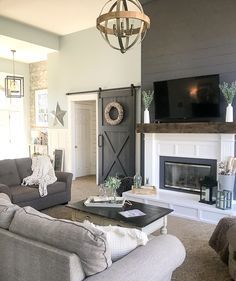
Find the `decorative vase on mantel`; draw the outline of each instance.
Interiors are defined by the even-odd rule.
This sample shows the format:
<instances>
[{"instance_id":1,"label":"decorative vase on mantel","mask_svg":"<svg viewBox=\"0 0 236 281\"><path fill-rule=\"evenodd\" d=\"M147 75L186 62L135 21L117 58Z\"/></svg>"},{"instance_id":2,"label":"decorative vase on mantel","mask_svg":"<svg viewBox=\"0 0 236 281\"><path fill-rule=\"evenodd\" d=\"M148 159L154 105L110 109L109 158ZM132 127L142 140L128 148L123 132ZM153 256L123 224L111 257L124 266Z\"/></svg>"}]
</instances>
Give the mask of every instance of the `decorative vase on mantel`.
<instances>
[{"instance_id":1,"label":"decorative vase on mantel","mask_svg":"<svg viewBox=\"0 0 236 281\"><path fill-rule=\"evenodd\" d=\"M146 108L144 111L144 123L150 123L150 117L149 110Z\"/></svg>"},{"instance_id":2,"label":"decorative vase on mantel","mask_svg":"<svg viewBox=\"0 0 236 281\"><path fill-rule=\"evenodd\" d=\"M223 83L219 85L219 87L224 96L225 100L226 101L228 105L226 109L226 116L225 121L228 122L233 122L233 109L232 105L236 92L236 81L229 84L223 81Z\"/></svg>"},{"instance_id":3,"label":"decorative vase on mantel","mask_svg":"<svg viewBox=\"0 0 236 281\"><path fill-rule=\"evenodd\" d=\"M142 96L144 108L145 108L144 113L144 123L150 123L150 119L149 108L152 102L153 98L153 96L154 92L150 90L146 91L142 91Z\"/></svg>"},{"instance_id":4,"label":"decorative vase on mantel","mask_svg":"<svg viewBox=\"0 0 236 281\"><path fill-rule=\"evenodd\" d=\"M233 122L233 108L231 104L232 103L229 103L226 109L226 114L225 121L228 122Z\"/></svg>"}]
</instances>

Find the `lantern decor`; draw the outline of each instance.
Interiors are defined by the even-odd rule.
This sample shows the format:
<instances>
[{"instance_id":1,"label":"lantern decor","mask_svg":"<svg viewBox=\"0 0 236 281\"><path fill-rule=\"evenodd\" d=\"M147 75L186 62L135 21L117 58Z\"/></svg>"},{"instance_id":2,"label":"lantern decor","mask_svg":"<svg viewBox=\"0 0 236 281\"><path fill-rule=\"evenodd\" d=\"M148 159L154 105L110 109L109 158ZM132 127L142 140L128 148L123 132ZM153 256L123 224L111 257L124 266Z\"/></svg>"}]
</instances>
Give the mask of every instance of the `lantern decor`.
<instances>
[{"instance_id":1,"label":"lantern decor","mask_svg":"<svg viewBox=\"0 0 236 281\"><path fill-rule=\"evenodd\" d=\"M199 202L208 204L212 205L216 203L217 184L217 183L218 182L210 177L205 177L200 183L200 200Z\"/></svg>"},{"instance_id":2,"label":"lantern decor","mask_svg":"<svg viewBox=\"0 0 236 281\"><path fill-rule=\"evenodd\" d=\"M12 76L6 76L5 81L5 96L9 98L20 98L24 96L24 78L19 76L15 76L15 60L14 58L16 50L11 50L13 58L13 72Z\"/></svg>"},{"instance_id":3,"label":"lantern decor","mask_svg":"<svg viewBox=\"0 0 236 281\"><path fill-rule=\"evenodd\" d=\"M142 177L138 174L136 174L133 179L134 183L134 188L141 188L142 184Z\"/></svg>"},{"instance_id":4,"label":"lantern decor","mask_svg":"<svg viewBox=\"0 0 236 281\"><path fill-rule=\"evenodd\" d=\"M124 53L132 47L138 42L141 42L144 38L147 31L150 27L150 20L148 16L144 14L142 6L138 0L109 0L104 6L97 20L97 28L100 32L102 36L105 40L111 47Z\"/></svg>"},{"instance_id":5,"label":"lantern decor","mask_svg":"<svg viewBox=\"0 0 236 281\"><path fill-rule=\"evenodd\" d=\"M217 194L216 204L216 208L223 209L221 210L231 209L232 205L232 192L227 190L222 190L224 191L218 191Z\"/></svg>"}]
</instances>

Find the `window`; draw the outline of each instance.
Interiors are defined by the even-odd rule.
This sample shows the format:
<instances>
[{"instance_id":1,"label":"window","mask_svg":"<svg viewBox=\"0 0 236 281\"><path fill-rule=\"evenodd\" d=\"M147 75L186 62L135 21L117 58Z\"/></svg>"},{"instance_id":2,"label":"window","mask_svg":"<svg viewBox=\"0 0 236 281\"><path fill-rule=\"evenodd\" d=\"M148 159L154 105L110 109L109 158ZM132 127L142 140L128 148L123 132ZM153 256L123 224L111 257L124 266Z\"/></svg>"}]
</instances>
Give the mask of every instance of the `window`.
<instances>
[{"instance_id":1,"label":"window","mask_svg":"<svg viewBox=\"0 0 236 281\"><path fill-rule=\"evenodd\" d=\"M7 73L0 72L0 136L1 134L0 143L0 159L13 158L20 157L24 157L28 155L28 148L26 140L26 134L24 124L24 98L6 98L5 93L4 84Z\"/></svg>"},{"instance_id":2,"label":"window","mask_svg":"<svg viewBox=\"0 0 236 281\"><path fill-rule=\"evenodd\" d=\"M36 126L39 127L47 127L48 125L48 94L47 89L42 89L44 90L36 90L35 93L35 114L36 114L35 118Z\"/></svg>"}]
</instances>

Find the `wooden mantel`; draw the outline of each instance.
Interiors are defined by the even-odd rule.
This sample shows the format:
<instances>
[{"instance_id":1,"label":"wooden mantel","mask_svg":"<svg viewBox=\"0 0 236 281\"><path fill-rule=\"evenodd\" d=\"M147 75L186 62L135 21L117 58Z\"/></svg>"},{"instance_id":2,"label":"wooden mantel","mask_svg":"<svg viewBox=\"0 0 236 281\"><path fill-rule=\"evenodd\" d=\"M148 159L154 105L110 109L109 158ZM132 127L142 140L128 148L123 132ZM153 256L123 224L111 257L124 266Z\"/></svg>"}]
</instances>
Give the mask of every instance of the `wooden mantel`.
<instances>
[{"instance_id":1,"label":"wooden mantel","mask_svg":"<svg viewBox=\"0 0 236 281\"><path fill-rule=\"evenodd\" d=\"M236 134L236 123L232 122L231 123L221 122L198 122L194 123L159 123L141 124L137 124L137 125L136 129L137 133L193 133L198 134L196 133L208 134L212 133L217 134Z\"/></svg>"}]
</instances>

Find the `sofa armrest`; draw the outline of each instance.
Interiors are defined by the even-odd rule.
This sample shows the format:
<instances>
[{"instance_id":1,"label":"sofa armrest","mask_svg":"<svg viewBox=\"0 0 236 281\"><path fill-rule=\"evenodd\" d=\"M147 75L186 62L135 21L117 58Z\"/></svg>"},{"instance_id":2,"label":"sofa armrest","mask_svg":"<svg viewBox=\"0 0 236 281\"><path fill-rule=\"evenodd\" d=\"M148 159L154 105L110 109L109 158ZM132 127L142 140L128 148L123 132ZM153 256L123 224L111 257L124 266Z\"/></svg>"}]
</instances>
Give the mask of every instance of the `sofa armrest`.
<instances>
[{"instance_id":1,"label":"sofa armrest","mask_svg":"<svg viewBox=\"0 0 236 281\"><path fill-rule=\"evenodd\" d=\"M68 203L71 199L71 187L73 175L72 173L64 172L55 172L56 178L57 176L57 181L64 182L66 183L66 187L67 197Z\"/></svg>"},{"instance_id":2,"label":"sofa armrest","mask_svg":"<svg viewBox=\"0 0 236 281\"><path fill-rule=\"evenodd\" d=\"M235 280L236 280L236 225L231 226L227 232L227 239L229 244L228 248L229 252L228 261L228 265L229 273L232 279Z\"/></svg>"},{"instance_id":3,"label":"sofa armrest","mask_svg":"<svg viewBox=\"0 0 236 281\"><path fill-rule=\"evenodd\" d=\"M144 281L142 280L155 281L170 280L171 275L174 270L183 263L186 254L185 249L181 242L174 236L170 235L161 235L156 237L155 237L146 244L146 246L141 246L137 248L126 256L112 264L112 266L106 270L100 273L90 277L85 280L88 281L98 281L107 280L118 281L122 280L137 281Z\"/></svg>"},{"instance_id":4,"label":"sofa armrest","mask_svg":"<svg viewBox=\"0 0 236 281\"><path fill-rule=\"evenodd\" d=\"M8 195L12 202L12 195L10 189L7 185L3 184L0 184L0 193L4 193Z\"/></svg>"}]
</instances>

